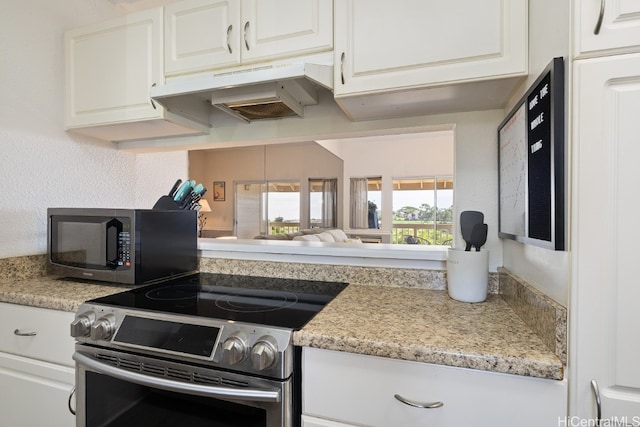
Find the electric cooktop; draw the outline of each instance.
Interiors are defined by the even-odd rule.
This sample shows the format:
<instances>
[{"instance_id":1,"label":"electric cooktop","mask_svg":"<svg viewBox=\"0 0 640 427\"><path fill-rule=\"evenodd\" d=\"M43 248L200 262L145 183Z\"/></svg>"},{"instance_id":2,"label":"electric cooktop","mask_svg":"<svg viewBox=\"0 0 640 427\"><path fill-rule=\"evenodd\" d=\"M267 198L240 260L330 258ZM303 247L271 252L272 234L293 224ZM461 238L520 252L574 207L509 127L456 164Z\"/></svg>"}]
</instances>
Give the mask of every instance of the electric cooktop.
<instances>
[{"instance_id":1,"label":"electric cooktop","mask_svg":"<svg viewBox=\"0 0 640 427\"><path fill-rule=\"evenodd\" d=\"M158 312L188 315L293 329L300 329L317 313L346 287L347 283L219 274L207 273L198 273L193 275L174 279L95 299L88 302L120 307Z\"/></svg>"}]
</instances>

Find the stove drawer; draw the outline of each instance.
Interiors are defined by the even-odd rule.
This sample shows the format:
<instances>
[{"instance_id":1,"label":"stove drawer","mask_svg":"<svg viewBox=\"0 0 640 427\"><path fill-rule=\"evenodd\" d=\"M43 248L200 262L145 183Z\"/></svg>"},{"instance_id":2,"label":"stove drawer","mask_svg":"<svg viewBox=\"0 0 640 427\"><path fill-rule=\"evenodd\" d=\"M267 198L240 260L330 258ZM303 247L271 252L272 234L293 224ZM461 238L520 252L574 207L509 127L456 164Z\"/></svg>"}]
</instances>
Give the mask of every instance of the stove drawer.
<instances>
[{"instance_id":1,"label":"stove drawer","mask_svg":"<svg viewBox=\"0 0 640 427\"><path fill-rule=\"evenodd\" d=\"M8 353L68 366L75 366L72 358L75 343L69 332L70 324L74 318L74 313L13 304L0 303L0 348L0 352Z\"/></svg>"},{"instance_id":2,"label":"stove drawer","mask_svg":"<svg viewBox=\"0 0 640 427\"><path fill-rule=\"evenodd\" d=\"M534 427L557 424L558 420L566 416L567 389L566 382L451 367L311 348L304 348L302 373L303 381L303 414L309 416L305 425L324 425L317 420L332 420L349 425L386 426L513 426ZM432 408L414 407L410 404L428 406Z\"/></svg>"}]
</instances>

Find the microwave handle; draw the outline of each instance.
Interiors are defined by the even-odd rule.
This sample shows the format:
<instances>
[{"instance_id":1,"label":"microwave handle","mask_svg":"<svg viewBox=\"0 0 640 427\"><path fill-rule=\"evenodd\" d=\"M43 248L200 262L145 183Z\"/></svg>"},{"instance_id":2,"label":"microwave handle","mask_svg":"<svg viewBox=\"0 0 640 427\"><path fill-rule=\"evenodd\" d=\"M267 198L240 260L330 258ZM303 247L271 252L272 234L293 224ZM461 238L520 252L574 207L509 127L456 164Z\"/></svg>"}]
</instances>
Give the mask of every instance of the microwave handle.
<instances>
[{"instance_id":1,"label":"microwave handle","mask_svg":"<svg viewBox=\"0 0 640 427\"><path fill-rule=\"evenodd\" d=\"M78 352L74 352L73 358L77 363L84 366L97 373L105 375L125 381L141 385L179 393L188 394L206 397L231 399L247 401L280 402L281 398L280 391L276 390L236 389L223 387L180 382L146 375L121 369L95 360Z\"/></svg>"},{"instance_id":2,"label":"microwave handle","mask_svg":"<svg viewBox=\"0 0 640 427\"><path fill-rule=\"evenodd\" d=\"M114 269L118 267L118 261L119 257L118 250L118 239L123 228L122 226L122 222L114 218L109 221L105 224L105 228L106 260L106 265L111 268ZM110 253L113 253L113 255L110 259ZM114 229L115 233L109 232Z\"/></svg>"}]
</instances>

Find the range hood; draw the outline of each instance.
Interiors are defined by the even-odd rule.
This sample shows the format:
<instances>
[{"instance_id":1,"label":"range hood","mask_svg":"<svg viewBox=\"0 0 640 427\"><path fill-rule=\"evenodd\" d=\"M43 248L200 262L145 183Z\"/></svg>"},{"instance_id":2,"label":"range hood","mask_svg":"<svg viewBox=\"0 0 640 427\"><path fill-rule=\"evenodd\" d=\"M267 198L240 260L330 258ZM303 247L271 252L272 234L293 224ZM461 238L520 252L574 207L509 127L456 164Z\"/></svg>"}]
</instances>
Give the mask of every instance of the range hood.
<instances>
[{"instance_id":1,"label":"range hood","mask_svg":"<svg viewBox=\"0 0 640 427\"><path fill-rule=\"evenodd\" d=\"M257 120L304 116L304 106L318 104L318 90L333 90L333 66L308 63L295 63L297 64L278 65L217 74L211 76L175 79L162 86L151 87L150 95L153 100L161 104L170 112L209 126L210 110L214 107L246 122Z\"/></svg>"}]
</instances>

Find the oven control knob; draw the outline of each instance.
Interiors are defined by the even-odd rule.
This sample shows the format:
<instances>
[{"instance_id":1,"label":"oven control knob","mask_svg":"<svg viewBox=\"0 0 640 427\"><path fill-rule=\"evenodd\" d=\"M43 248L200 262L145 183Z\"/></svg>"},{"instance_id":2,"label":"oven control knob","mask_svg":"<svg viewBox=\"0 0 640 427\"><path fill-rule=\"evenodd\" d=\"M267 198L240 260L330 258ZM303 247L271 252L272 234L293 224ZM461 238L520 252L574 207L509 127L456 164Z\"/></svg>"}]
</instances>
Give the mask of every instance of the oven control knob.
<instances>
[{"instance_id":1,"label":"oven control knob","mask_svg":"<svg viewBox=\"0 0 640 427\"><path fill-rule=\"evenodd\" d=\"M259 338L253 346L251 352L251 359L254 369L261 371L261 370L265 370L273 366L276 361L278 350L276 340L272 337L267 335Z\"/></svg>"},{"instance_id":2,"label":"oven control knob","mask_svg":"<svg viewBox=\"0 0 640 427\"><path fill-rule=\"evenodd\" d=\"M233 335L225 340L222 346L222 353L223 361L229 365L234 365L240 363L246 359L247 355L247 347L244 339L237 335Z\"/></svg>"},{"instance_id":3,"label":"oven control knob","mask_svg":"<svg viewBox=\"0 0 640 427\"><path fill-rule=\"evenodd\" d=\"M92 325L90 335L92 340L106 340L110 339L113 334L115 330L116 322L116 317L112 314L108 314L95 321L96 322Z\"/></svg>"},{"instance_id":4,"label":"oven control knob","mask_svg":"<svg viewBox=\"0 0 640 427\"><path fill-rule=\"evenodd\" d=\"M86 337L90 335L92 323L95 321L96 316L94 311L88 311L81 314L71 323L70 328L70 333L71 337Z\"/></svg>"}]
</instances>

